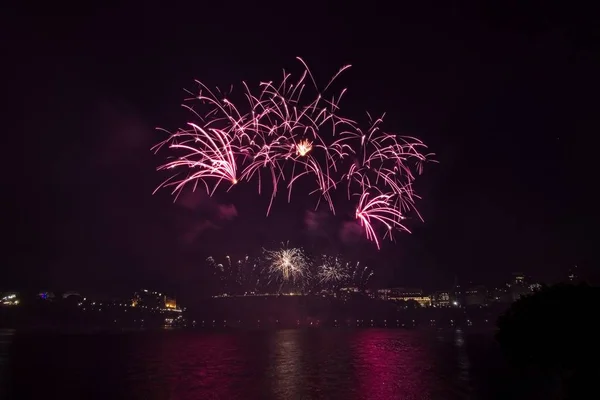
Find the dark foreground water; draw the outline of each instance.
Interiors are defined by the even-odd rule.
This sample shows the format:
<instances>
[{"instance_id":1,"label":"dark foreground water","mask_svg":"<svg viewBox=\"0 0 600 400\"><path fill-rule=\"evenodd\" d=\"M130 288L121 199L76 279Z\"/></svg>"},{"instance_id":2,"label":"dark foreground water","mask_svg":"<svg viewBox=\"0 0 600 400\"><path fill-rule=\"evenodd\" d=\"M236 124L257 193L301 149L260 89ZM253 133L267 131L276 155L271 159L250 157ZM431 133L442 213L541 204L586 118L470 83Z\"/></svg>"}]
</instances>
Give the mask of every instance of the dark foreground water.
<instances>
[{"instance_id":1,"label":"dark foreground water","mask_svg":"<svg viewBox=\"0 0 600 400\"><path fill-rule=\"evenodd\" d=\"M125 399L164 400L203 399L511 399L525 397L505 375L491 334L469 335L462 332L428 332L368 329L360 330L321 329L214 333L176 331L103 334L20 334L10 330L0 333L0 399L99 399L106 400Z\"/></svg>"}]
</instances>

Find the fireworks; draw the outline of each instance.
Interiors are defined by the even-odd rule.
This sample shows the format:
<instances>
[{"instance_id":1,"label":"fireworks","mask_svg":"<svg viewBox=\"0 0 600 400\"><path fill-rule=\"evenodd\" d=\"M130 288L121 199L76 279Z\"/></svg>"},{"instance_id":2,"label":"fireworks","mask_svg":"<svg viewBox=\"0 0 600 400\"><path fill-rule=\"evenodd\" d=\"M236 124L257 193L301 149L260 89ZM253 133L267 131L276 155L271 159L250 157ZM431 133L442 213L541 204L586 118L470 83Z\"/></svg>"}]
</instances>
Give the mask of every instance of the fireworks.
<instances>
[{"instance_id":1,"label":"fireworks","mask_svg":"<svg viewBox=\"0 0 600 400\"><path fill-rule=\"evenodd\" d=\"M212 192L217 188L219 183L224 179L228 181L233 185L238 182L236 164L233 148L233 139L227 132L214 129L203 129L194 124L189 124L192 129L179 131L171 136L167 141L160 143L153 148L157 150L167 144L169 148L185 151L186 154L173 161L161 166L158 170L185 167L188 176L180 179L168 179L162 186L174 186L173 193L178 193L190 182L194 182L194 189L198 182L203 182L208 192L207 178L217 178L219 182L213 187Z\"/></svg>"},{"instance_id":2,"label":"fireworks","mask_svg":"<svg viewBox=\"0 0 600 400\"><path fill-rule=\"evenodd\" d=\"M365 229L367 237L375 242L378 248L380 248L379 241L373 227L373 222L376 221L381 223L386 226L389 234L393 227L401 228L409 232L407 228L400 222L406 218L402 214L398 208L393 206L391 200L394 195L386 194L380 194L369 200L369 192L364 192L360 197L359 203L356 210L356 217L360 222L361 226Z\"/></svg>"},{"instance_id":3,"label":"fireworks","mask_svg":"<svg viewBox=\"0 0 600 400\"><path fill-rule=\"evenodd\" d=\"M412 185L423 164L433 155L424 153L426 147L420 140L384 132L382 128L383 116L374 120L370 118L366 129L362 129L358 123L340 115L340 102L347 89L331 94L327 92L333 82L349 65L340 69L321 91L306 64L300 59L305 69L297 80L284 71L282 80L277 85L273 81L261 82L254 91L244 81L243 102L234 102L233 86L228 93L212 90L198 81L199 92L189 99L199 101L205 110L201 112L191 106L186 106L197 121L174 133L153 148L156 152L162 148L169 148L174 157L158 169L172 171L173 175L158 187L169 187L176 196L188 185L195 191L199 184L211 195L224 183L228 190L242 182L257 181L259 195L266 183L270 181L271 193L267 216L281 187L285 188L289 203L294 184L302 179L304 188L311 184L308 193L318 196L317 205L323 200L334 214L336 210L332 195L337 189L346 192L349 201L358 201L351 215L362 225L368 239L380 247L379 229L383 228L383 236L391 239L393 230L408 231L403 222L407 213L416 212L415 201L418 197L414 194ZM280 266L283 281L294 279L300 271Z\"/></svg>"},{"instance_id":4,"label":"fireworks","mask_svg":"<svg viewBox=\"0 0 600 400\"><path fill-rule=\"evenodd\" d=\"M368 283L369 279L374 275L373 271L367 266L361 266L360 262L353 263L344 261L340 256L335 256L321 255L317 270L318 283L321 287L331 289L338 289L344 286L359 289L364 289Z\"/></svg>"},{"instance_id":5,"label":"fireworks","mask_svg":"<svg viewBox=\"0 0 600 400\"><path fill-rule=\"evenodd\" d=\"M341 256L320 255L316 257L310 257L300 248L290 247L287 243L274 250L263 250L262 257L252 258L247 255L238 259L226 255L218 261L211 256L206 259L206 264L213 271L220 294L237 295L260 293L280 293L286 290L305 293L318 293L322 290L335 291L345 288L351 288L364 291L374 271L358 262L345 261Z\"/></svg>"},{"instance_id":6,"label":"fireworks","mask_svg":"<svg viewBox=\"0 0 600 400\"><path fill-rule=\"evenodd\" d=\"M289 248L285 247L278 250L264 250L264 257L268 265L268 271L270 276L281 283L298 283L303 279L308 278L308 260L302 249L298 248Z\"/></svg>"},{"instance_id":7,"label":"fireworks","mask_svg":"<svg viewBox=\"0 0 600 400\"><path fill-rule=\"evenodd\" d=\"M223 262L217 262L214 257L210 256L206 259L206 263L212 270L215 277L219 280L220 286L220 290L225 293L234 294L238 294L255 291L260 283L260 270L256 261L247 255L233 262L229 255L226 255Z\"/></svg>"},{"instance_id":8,"label":"fireworks","mask_svg":"<svg viewBox=\"0 0 600 400\"><path fill-rule=\"evenodd\" d=\"M338 257L324 256L323 255L321 265L319 265L318 270L317 276L320 282L320 283L330 284L328 283L337 284L347 281L350 276L347 269L347 265L344 265Z\"/></svg>"}]
</instances>

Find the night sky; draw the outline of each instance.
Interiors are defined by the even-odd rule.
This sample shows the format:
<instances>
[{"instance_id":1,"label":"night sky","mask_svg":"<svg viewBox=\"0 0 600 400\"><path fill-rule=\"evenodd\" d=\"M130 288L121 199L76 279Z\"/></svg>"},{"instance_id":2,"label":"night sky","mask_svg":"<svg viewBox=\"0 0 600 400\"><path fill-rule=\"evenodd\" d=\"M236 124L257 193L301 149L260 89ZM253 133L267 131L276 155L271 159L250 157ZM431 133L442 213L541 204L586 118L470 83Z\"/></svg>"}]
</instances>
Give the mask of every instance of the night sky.
<instances>
[{"instance_id":1,"label":"night sky","mask_svg":"<svg viewBox=\"0 0 600 400\"><path fill-rule=\"evenodd\" d=\"M369 2L328 4L303 2L260 7L232 2L167 10L151 1L117 8L97 4L97 9L33 9L8 15L2 26L3 114L2 196L3 260L0 275L0 289L32 289L113 291L148 286L180 293L201 293L205 286L203 260L208 256L257 254L261 247L287 240L310 249L336 251L374 266L378 284L443 288L459 277L462 282L491 283L505 279L512 271L522 271L541 279L553 279L574 264L591 271L591 221L595 213L595 151L598 141L599 37L592 10L548 6L547 2L497 2L501 7L401 6L374 6ZM314 202L300 195L289 206L282 195L270 217L264 218L268 196L258 196L254 186L213 196L187 195L175 204L167 192L151 193L165 176L155 171L167 154L154 155L149 148L164 137L155 127L173 130L184 125L191 116L180 105L196 78L211 86L280 79L282 67L296 74L302 70L295 56L305 59L318 80L324 84L344 64L354 65L339 81L349 89L341 108L350 117L364 121L364 111L386 115L385 129L422 138L440 162L427 165L416 186L425 223L410 221L413 235L399 234L379 252L368 242L343 239L343 218L307 214ZM309 218L320 220L317 233L306 225Z\"/></svg>"}]
</instances>

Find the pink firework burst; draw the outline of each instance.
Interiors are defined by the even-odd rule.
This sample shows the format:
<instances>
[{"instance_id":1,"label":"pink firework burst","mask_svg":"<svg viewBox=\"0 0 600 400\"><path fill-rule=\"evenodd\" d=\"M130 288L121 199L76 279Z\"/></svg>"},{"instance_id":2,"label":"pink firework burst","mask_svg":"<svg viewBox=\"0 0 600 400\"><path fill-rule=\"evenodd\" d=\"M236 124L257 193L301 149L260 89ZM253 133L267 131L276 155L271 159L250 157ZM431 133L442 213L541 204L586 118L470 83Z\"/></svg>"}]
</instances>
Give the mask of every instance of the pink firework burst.
<instances>
[{"instance_id":1,"label":"pink firework burst","mask_svg":"<svg viewBox=\"0 0 600 400\"><path fill-rule=\"evenodd\" d=\"M359 202L357 206L355 215L366 232L367 238L374 241L378 249L381 247L376 233L372 223L376 221L383 224L387 229L386 235L391 238L391 232L394 228L403 230L410 233L410 231L401 223L405 218L400 210L395 205L392 200L395 195L387 194L379 194L371 198L368 192L363 192L360 196Z\"/></svg>"},{"instance_id":2,"label":"pink firework burst","mask_svg":"<svg viewBox=\"0 0 600 400\"><path fill-rule=\"evenodd\" d=\"M195 189L199 182L204 184L208 193L212 194L224 179L232 185L238 184L236 162L233 141L233 137L227 132L216 129L204 129L195 124L190 123L191 129L179 131L171 136L167 140L156 145L153 149L157 151L165 145L174 150L179 150L184 153L175 159L161 166L159 170L167 169L171 170L183 169L185 174L182 178L176 174L162 184L157 189L164 186L173 186L173 193L179 194L186 185L193 184ZM208 182L209 179L216 179L215 183L211 190Z\"/></svg>"},{"instance_id":3,"label":"pink firework burst","mask_svg":"<svg viewBox=\"0 0 600 400\"><path fill-rule=\"evenodd\" d=\"M354 120L340 116L340 102L347 89L328 96L327 92L336 78L351 66L342 67L321 91L303 59L299 59L304 67L303 73L296 79L284 71L282 80L276 84L272 81L261 82L254 91L244 82L243 101L236 104L231 97L233 86L226 95L218 89L213 91L198 81L200 91L190 99L201 102L206 110L203 115L190 106L186 106L199 122L188 123L188 129L178 131L154 147L155 152L167 146L175 157L158 169L173 171L173 175L158 187L171 187L174 194L179 194L188 184L195 190L200 182L211 196L223 182L227 182L229 191L236 183L256 180L260 195L266 182L270 182L271 192L267 215L281 186L287 193L287 201L291 201L293 188L298 181L314 185L307 193L318 195L317 206L324 199L332 213L336 212L333 193L342 186L349 200L359 198L354 215L364 228L367 238L380 247L378 229L385 227L383 237L391 237L393 230L409 231L403 223L405 213L416 212L415 201L418 197L413 190L413 184L423 165L433 155L424 153L426 146L418 139L385 132L381 129L383 116L369 123L368 129L363 131Z\"/></svg>"}]
</instances>

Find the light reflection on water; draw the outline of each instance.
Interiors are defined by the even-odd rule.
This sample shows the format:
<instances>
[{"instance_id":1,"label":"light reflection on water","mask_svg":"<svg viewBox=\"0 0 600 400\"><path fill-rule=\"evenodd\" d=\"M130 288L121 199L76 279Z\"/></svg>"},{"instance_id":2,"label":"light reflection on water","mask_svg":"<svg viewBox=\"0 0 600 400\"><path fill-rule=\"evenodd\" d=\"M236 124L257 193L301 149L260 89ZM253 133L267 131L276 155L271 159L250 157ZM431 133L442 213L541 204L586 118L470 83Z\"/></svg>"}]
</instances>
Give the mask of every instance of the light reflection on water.
<instances>
[{"instance_id":1,"label":"light reflection on water","mask_svg":"<svg viewBox=\"0 0 600 400\"><path fill-rule=\"evenodd\" d=\"M431 398L431 377L428 372L432 366L432 361L427 348L419 345L417 337L409 335L398 335L393 331L372 333L371 331L363 331L358 337L354 349L357 361L356 365L360 372L357 376L362 393L368 393L374 399L389 399L400 394L403 399L424 399Z\"/></svg>"},{"instance_id":2,"label":"light reflection on water","mask_svg":"<svg viewBox=\"0 0 600 400\"><path fill-rule=\"evenodd\" d=\"M4 399L7 395L5 392L8 385L9 353L9 349L10 349L15 332L14 330L6 329L0 329L0 399Z\"/></svg>"},{"instance_id":3,"label":"light reflection on water","mask_svg":"<svg viewBox=\"0 0 600 400\"><path fill-rule=\"evenodd\" d=\"M270 358L272 361L270 370L268 375L272 383L272 392L275 397L283 397L288 393L302 393L303 389L299 377L302 375L300 337L300 331L276 331L273 339Z\"/></svg>"},{"instance_id":4,"label":"light reflection on water","mask_svg":"<svg viewBox=\"0 0 600 400\"><path fill-rule=\"evenodd\" d=\"M146 400L231 399L471 399L472 395L469 359L465 350L465 338L462 332L451 332L438 336L414 331L366 329L362 330L321 329L216 333L176 332L90 335L14 335L8 366L3 373L10 378L10 392L17 399L52 398L71 399L142 399Z\"/></svg>"}]
</instances>

